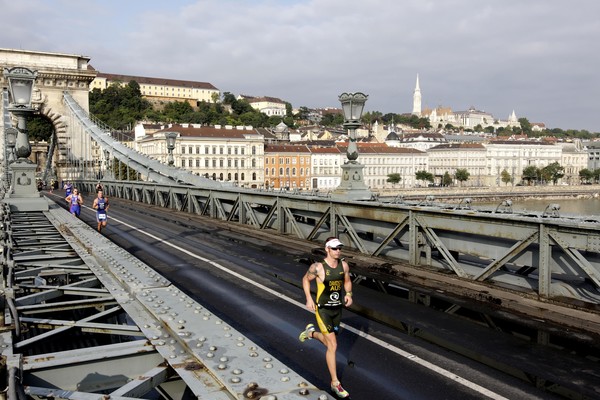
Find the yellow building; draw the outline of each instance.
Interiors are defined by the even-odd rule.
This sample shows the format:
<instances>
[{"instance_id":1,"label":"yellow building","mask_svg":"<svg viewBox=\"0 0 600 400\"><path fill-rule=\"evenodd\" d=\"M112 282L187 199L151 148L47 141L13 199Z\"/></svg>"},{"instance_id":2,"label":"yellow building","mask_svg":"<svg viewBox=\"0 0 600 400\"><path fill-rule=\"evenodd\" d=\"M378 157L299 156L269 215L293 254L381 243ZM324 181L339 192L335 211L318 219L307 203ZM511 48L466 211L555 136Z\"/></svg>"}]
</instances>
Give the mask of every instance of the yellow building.
<instances>
[{"instance_id":1,"label":"yellow building","mask_svg":"<svg viewBox=\"0 0 600 400\"><path fill-rule=\"evenodd\" d=\"M173 101L187 101L193 106L198 106L200 102L214 102L220 98L220 91L210 83L160 78L155 78L134 76L102 73L99 72L90 85L90 90L97 89L104 90L112 84L117 83L125 85L132 81L136 81L140 87L141 93L145 98L154 103Z\"/></svg>"}]
</instances>

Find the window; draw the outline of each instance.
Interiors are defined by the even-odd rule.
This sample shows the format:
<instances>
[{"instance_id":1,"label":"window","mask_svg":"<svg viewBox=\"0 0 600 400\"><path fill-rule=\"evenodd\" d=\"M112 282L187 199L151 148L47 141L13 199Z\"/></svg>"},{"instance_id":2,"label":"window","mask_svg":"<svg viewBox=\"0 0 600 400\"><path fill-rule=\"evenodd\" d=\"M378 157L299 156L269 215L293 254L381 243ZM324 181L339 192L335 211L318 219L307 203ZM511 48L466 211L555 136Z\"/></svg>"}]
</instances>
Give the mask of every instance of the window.
<instances>
[{"instance_id":1,"label":"window","mask_svg":"<svg viewBox=\"0 0 600 400\"><path fill-rule=\"evenodd\" d=\"M183 159L181 161L181 166L185 168L185 161L187 160Z\"/></svg>"},{"instance_id":2,"label":"window","mask_svg":"<svg viewBox=\"0 0 600 400\"><path fill-rule=\"evenodd\" d=\"M279 170L279 175L282 176L283 176L283 168L280 167Z\"/></svg>"},{"instance_id":3,"label":"window","mask_svg":"<svg viewBox=\"0 0 600 400\"><path fill-rule=\"evenodd\" d=\"M196 154L200 154L200 146L196 146Z\"/></svg>"},{"instance_id":4,"label":"window","mask_svg":"<svg viewBox=\"0 0 600 400\"><path fill-rule=\"evenodd\" d=\"M186 148L183 144L181 147L181 153L184 154L185 154L185 150Z\"/></svg>"},{"instance_id":5,"label":"window","mask_svg":"<svg viewBox=\"0 0 600 400\"><path fill-rule=\"evenodd\" d=\"M194 160L190 159L188 161L188 166L191 167L193 166L193 161Z\"/></svg>"},{"instance_id":6,"label":"window","mask_svg":"<svg viewBox=\"0 0 600 400\"><path fill-rule=\"evenodd\" d=\"M252 146L252 155L256 155L256 146Z\"/></svg>"},{"instance_id":7,"label":"window","mask_svg":"<svg viewBox=\"0 0 600 400\"><path fill-rule=\"evenodd\" d=\"M265 176L268 176L269 174L269 168L266 168L265 171Z\"/></svg>"},{"instance_id":8,"label":"window","mask_svg":"<svg viewBox=\"0 0 600 400\"><path fill-rule=\"evenodd\" d=\"M224 160L222 159L219 160L219 165L221 168L224 167Z\"/></svg>"},{"instance_id":9,"label":"window","mask_svg":"<svg viewBox=\"0 0 600 400\"><path fill-rule=\"evenodd\" d=\"M213 159L212 162L212 167L215 168L216 168L217 164L217 160L215 159Z\"/></svg>"},{"instance_id":10,"label":"window","mask_svg":"<svg viewBox=\"0 0 600 400\"><path fill-rule=\"evenodd\" d=\"M232 151L231 147L227 147L227 154L230 155L232 154Z\"/></svg>"},{"instance_id":11,"label":"window","mask_svg":"<svg viewBox=\"0 0 600 400\"><path fill-rule=\"evenodd\" d=\"M269 157L265 158L265 164L268 165L269 163L269 159L267 158Z\"/></svg>"},{"instance_id":12,"label":"window","mask_svg":"<svg viewBox=\"0 0 600 400\"><path fill-rule=\"evenodd\" d=\"M209 166L209 160L207 159L205 159L205 167L208 168Z\"/></svg>"},{"instance_id":13,"label":"window","mask_svg":"<svg viewBox=\"0 0 600 400\"><path fill-rule=\"evenodd\" d=\"M212 154L217 154L217 150L216 146L213 146L212 149Z\"/></svg>"},{"instance_id":14,"label":"window","mask_svg":"<svg viewBox=\"0 0 600 400\"><path fill-rule=\"evenodd\" d=\"M296 176L296 168L292 168L292 176Z\"/></svg>"},{"instance_id":15,"label":"window","mask_svg":"<svg viewBox=\"0 0 600 400\"><path fill-rule=\"evenodd\" d=\"M219 153L222 154L224 154L224 149L222 145L219 149Z\"/></svg>"},{"instance_id":16,"label":"window","mask_svg":"<svg viewBox=\"0 0 600 400\"><path fill-rule=\"evenodd\" d=\"M251 163L252 161L252 167L255 168L256 166L256 160L254 159L252 159Z\"/></svg>"},{"instance_id":17,"label":"window","mask_svg":"<svg viewBox=\"0 0 600 400\"><path fill-rule=\"evenodd\" d=\"M233 160L229 159L227 161L227 167L231 168L230 167L232 166L232 161Z\"/></svg>"}]
</instances>

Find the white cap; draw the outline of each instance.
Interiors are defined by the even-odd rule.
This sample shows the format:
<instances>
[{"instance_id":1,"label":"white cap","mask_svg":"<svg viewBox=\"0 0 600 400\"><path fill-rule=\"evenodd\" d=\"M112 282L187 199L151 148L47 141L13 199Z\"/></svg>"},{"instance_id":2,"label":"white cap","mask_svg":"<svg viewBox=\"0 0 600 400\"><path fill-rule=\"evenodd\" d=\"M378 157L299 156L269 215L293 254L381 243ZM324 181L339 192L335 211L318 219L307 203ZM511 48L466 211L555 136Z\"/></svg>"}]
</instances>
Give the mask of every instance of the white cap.
<instances>
[{"instance_id":1,"label":"white cap","mask_svg":"<svg viewBox=\"0 0 600 400\"><path fill-rule=\"evenodd\" d=\"M340 247L338 246L343 246L343 242L342 244L337 238L333 238L335 239L332 239L327 242L326 243L326 247L333 248Z\"/></svg>"}]
</instances>

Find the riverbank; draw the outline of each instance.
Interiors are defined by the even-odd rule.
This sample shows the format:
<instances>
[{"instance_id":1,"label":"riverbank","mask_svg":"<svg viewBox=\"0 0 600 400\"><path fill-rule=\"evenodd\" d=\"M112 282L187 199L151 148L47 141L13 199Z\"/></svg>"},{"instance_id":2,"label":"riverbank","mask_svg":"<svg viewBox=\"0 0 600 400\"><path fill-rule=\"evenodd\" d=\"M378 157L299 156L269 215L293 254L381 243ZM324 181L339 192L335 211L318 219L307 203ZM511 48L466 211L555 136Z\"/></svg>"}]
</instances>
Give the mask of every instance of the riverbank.
<instances>
[{"instance_id":1,"label":"riverbank","mask_svg":"<svg viewBox=\"0 0 600 400\"><path fill-rule=\"evenodd\" d=\"M464 198L470 198L473 200L485 200L490 201L519 198L520 199L556 199L579 198L600 198L600 185L591 185L551 186L509 186L487 187L438 187L416 188L403 188L379 190L378 195L380 199L396 199L413 200L424 199L428 196L432 196L436 199L451 201L455 199L459 201Z\"/></svg>"}]
</instances>

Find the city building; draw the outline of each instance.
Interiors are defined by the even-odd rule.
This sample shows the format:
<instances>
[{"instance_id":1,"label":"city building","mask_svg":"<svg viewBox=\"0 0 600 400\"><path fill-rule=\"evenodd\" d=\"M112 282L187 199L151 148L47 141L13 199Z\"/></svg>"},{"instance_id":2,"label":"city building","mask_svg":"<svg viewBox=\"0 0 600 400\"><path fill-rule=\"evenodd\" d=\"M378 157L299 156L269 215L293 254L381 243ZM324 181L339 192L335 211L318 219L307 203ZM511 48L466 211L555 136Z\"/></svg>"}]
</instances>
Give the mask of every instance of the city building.
<instances>
[{"instance_id":1,"label":"city building","mask_svg":"<svg viewBox=\"0 0 600 400\"><path fill-rule=\"evenodd\" d=\"M564 168L564 175L561 181L566 184L572 185L582 183L578 173L583 169L588 168L588 153L580 139L573 139L572 141L564 142L559 142L556 144L562 148L560 165Z\"/></svg>"},{"instance_id":2,"label":"city building","mask_svg":"<svg viewBox=\"0 0 600 400\"><path fill-rule=\"evenodd\" d=\"M249 188L262 188L264 183L263 162L265 136L250 126L216 126L212 127L193 124L181 124L179 125L168 125L153 133L145 136L136 141L136 149L141 152L162 162L167 164L168 154L165 136L165 132L177 132L178 135L173 153L175 165L211 179L230 183Z\"/></svg>"},{"instance_id":3,"label":"city building","mask_svg":"<svg viewBox=\"0 0 600 400\"><path fill-rule=\"evenodd\" d=\"M492 186L501 186L501 174L503 170L511 175L512 184L519 184L522 180L522 173L525 168L529 166L534 166L540 169L554 162L561 163L562 157L562 147L546 141L522 140L495 140L485 144L487 150L486 161L486 184Z\"/></svg>"},{"instance_id":4,"label":"city building","mask_svg":"<svg viewBox=\"0 0 600 400\"><path fill-rule=\"evenodd\" d=\"M333 146L309 146L311 157L312 172L311 175L311 189L322 191L329 191L333 190L339 186L341 182L342 171L341 166L346 158L346 154L337 147Z\"/></svg>"},{"instance_id":5,"label":"city building","mask_svg":"<svg viewBox=\"0 0 600 400\"><path fill-rule=\"evenodd\" d=\"M469 175L469 179L465 182L460 183L461 186L481 186L489 184L489 178L486 177L487 171L487 151L483 144L477 143L443 143L431 148L427 149L428 159L428 171L434 175L434 184L442 184L443 176L447 173L454 178L457 169L463 169L467 171Z\"/></svg>"},{"instance_id":6,"label":"city building","mask_svg":"<svg viewBox=\"0 0 600 400\"><path fill-rule=\"evenodd\" d=\"M142 96L150 101L154 104L160 104L161 102L186 101L194 107L198 106L200 102L217 102L220 98L220 91L210 83L204 82L159 78L145 77L104 73L99 72L90 85L90 91L94 89L104 90L108 87L113 84L127 85L130 81L136 81L139 85Z\"/></svg>"},{"instance_id":7,"label":"city building","mask_svg":"<svg viewBox=\"0 0 600 400\"><path fill-rule=\"evenodd\" d=\"M426 152L410 148L392 147L379 143L358 143L359 156L358 161L365 166L364 173L364 181L366 185L372 189L378 189L408 187L413 187L417 184L415 172L428 169L428 156ZM398 184L394 184L387 182L389 174L399 173L401 179ZM344 153L344 163L346 159L345 154L348 146L348 142L337 143L337 147Z\"/></svg>"},{"instance_id":8,"label":"city building","mask_svg":"<svg viewBox=\"0 0 600 400\"><path fill-rule=\"evenodd\" d=\"M310 151L306 145L286 144L268 144L264 146L264 183L266 188L292 190L305 190L311 188L311 155Z\"/></svg>"},{"instance_id":9,"label":"city building","mask_svg":"<svg viewBox=\"0 0 600 400\"><path fill-rule=\"evenodd\" d=\"M287 112L286 108L286 104L283 100L273 97L269 97L265 96L261 97L256 97L241 95L236 98L246 100L252 107L260 112L265 114L270 117L275 116L285 117Z\"/></svg>"}]
</instances>

